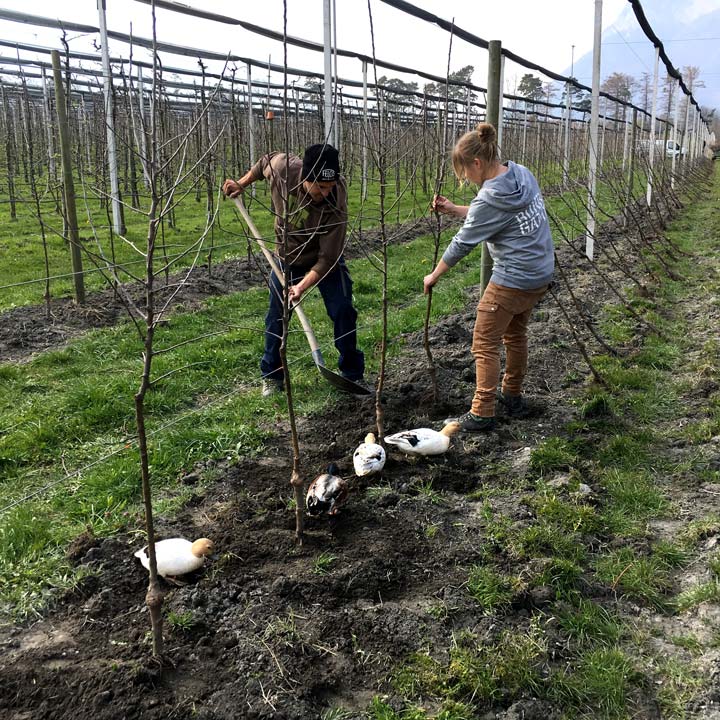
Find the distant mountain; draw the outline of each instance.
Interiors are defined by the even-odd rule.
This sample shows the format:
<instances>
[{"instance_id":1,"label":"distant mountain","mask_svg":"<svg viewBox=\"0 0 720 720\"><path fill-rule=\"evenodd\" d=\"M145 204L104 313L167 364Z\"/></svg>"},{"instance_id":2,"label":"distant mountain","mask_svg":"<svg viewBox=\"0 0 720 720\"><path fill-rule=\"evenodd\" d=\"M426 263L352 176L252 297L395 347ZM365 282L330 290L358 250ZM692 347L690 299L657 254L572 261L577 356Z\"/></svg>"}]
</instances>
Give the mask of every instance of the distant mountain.
<instances>
[{"instance_id":1,"label":"distant mountain","mask_svg":"<svg viewBox=\"0 0 720 720\"><path fill-rule=\"evenodd\" d=\"M682 3L675 0L644 0L643 7L647 19L656 34L663 43L667 55L680 72L684 66L696 66L700 68L699 80L706 86L693 89L693 95L702 106L715 107L720 114L720 3L716 0L686 0ZM618 19L604 30L601 57L601 80L616 71L631 75L640 81L643 73L650 73L651 82L654 69L654 50L638 23L629 2ZM592 73L592 52L575 61L572 74L585 84L590 85ZM642 105L642 93L636 90L635 103ZM661 60L659 72L661 82L664 75L664 67ZM568 66L564 74L571 73Z\"/></svg>"}]
</instances>

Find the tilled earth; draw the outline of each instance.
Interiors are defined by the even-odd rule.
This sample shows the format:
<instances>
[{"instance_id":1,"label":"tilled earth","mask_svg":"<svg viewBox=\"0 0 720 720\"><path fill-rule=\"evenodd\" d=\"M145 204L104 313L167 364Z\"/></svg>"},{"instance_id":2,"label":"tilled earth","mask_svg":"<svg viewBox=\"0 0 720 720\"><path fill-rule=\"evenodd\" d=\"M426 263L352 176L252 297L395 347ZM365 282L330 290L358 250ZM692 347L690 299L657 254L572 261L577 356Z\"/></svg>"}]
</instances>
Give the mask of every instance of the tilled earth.
<instances>
[{"instance_id":1,"label":"tilled earth","mask_svg":"<svg viewBox=\"0 0 720 720\"><path fill-rule=\"evenodd\" d=\"M166 609L176 621L165 624L166 662L163 670L149 658L149 617L144 604L148 576L131 554L143 541L138 534L102 540L81 536L69 551L73 559L94 572L39 622L1 633L0 716L13 720L132 718L295 719L319 718L329 708L342 706L360 719L374 695L386 695L390 704L398 705L387 677L409 654L425 648L446 649L452 633L465 628L492 640L503 628L526 626L532 611L550 602L542 587L521 595L503 618L483 615L465 589L469 567L487 555L487 508L473 491L507 487L513 490L489 495L492 511L522 525L533 517L522 497L536 487L530 467L530 449L545 437L557 434L576 415L573 400L589 375L558 307L548 296L535 311L530 329L531 353L527 391L545 409L534 418L500 422L497 431L480 437L456 436L447 455L414 462L392 452L380 478L352 479L350 501L336 520L308 518L304 545L296 546L289 480L291 467L287 424L277 418L274 437L262 457L205 464L186 475L185 483L197 483L199 474L210 470L220 478L208 490L199 492L174 520L159 520L159 536L212 537L218 550L212 562L184 587L166 586ZM474 386L474 366L469 350L477 291L473 289L464 313L443 319L430 333L438 369L439 401L433 404L420 334L408 335L402 353L391 360L384 394L387 432L422 426L440 427L444 417L466 411ZM346 477L352 477L352 451L374 425L374 402L339 399L333 409L300 421L304 472L309 479L334 461ZM561 713L546 703L530 698L486 707L486 718L559 718ZM573 276L575 289L592 314L613 297L602 280L586 267ZM720 492L689 486L677 492L676 501L684 514L720 508ZM613 597L608 588L595 588L596 601L616 603L640 625L676 621ZM709 303L687 319L709 337L718 330L720 311ZM701 412L716 388L699 386L687 398L687 417ZM660 717L650 687L638 701L643 717ZM706 618L694 616L682 622L718 628L718 618L705 608ZM707 672L715 671L718 656L707 655ZM715 698L706 697L703 706L712 709ZM440 602L449 612L431 612ZM681 460L684 448L672 448ZM658 525L658 538L669 530Z\"/></svg>"}]
</instances>

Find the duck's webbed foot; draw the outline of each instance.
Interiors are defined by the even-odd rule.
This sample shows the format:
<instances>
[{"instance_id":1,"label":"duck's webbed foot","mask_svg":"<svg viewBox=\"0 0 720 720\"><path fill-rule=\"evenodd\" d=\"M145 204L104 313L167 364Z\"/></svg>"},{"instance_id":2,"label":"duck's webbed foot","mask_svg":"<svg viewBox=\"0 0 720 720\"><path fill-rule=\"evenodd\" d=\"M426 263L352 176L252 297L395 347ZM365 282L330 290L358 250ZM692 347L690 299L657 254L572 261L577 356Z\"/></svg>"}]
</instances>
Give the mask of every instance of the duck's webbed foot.
<instances>
[{"instance_id":1,"label":"duck's webbed foot","mask_svg":"<svg viewBox=\"0 0 720 720\"><path fill-rule=\"evenodd\" d=\"M188 582L181 580L176 577L172 576L164 576L164 579L170 583L178 587L183 587L189 584Z\"/></svg>"}]
</instances>

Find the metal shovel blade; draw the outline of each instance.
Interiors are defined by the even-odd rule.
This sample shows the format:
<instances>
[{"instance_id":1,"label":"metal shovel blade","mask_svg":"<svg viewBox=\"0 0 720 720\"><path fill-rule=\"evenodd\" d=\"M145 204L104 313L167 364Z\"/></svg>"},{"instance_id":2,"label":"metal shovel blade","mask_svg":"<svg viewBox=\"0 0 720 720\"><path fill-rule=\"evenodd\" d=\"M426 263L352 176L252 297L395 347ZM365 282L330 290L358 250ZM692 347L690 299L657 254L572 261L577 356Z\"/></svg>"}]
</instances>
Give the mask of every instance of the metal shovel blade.
<instances>
[{"instance_id":1,"label":"metal shovel blade","mask_svg":"<svg viewBox=\"0 0 720 720\"><path fill-rule=\"evenodd\" d=\"M326 381L341 391L355 395L368 396L373 394L371 390L331 370L325 365L322 355L319 351L314 351L312 355L317 368Z\"/></svg>"}]
</instances>

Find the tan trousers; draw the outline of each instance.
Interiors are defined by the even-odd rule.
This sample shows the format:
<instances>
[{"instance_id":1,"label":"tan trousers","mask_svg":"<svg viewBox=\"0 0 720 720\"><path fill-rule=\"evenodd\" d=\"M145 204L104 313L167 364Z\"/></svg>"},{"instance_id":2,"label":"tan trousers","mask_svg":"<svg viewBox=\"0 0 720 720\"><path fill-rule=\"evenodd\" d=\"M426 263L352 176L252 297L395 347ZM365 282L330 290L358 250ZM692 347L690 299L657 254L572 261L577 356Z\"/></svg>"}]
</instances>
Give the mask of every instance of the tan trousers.
<instances>
[{"instance_id":1,"label":"tan trousers","mask_svg":"<svg viewBox=\"0 0 720 720\"><path fill-rule=\"evenodd\" d=\"M532 290L521 290L498 285L490 281L478 305L471 350L476 362L476 389L470 411L477 416L490 417L495 416L496 391L500 373L500 342L504 343L506 354L506 366L501 390L508 395L521 395L522 383L527 371L528 346L527 337L527 326L532 309L548 290L548 285Z\"/></svg>"}]
</instances>

